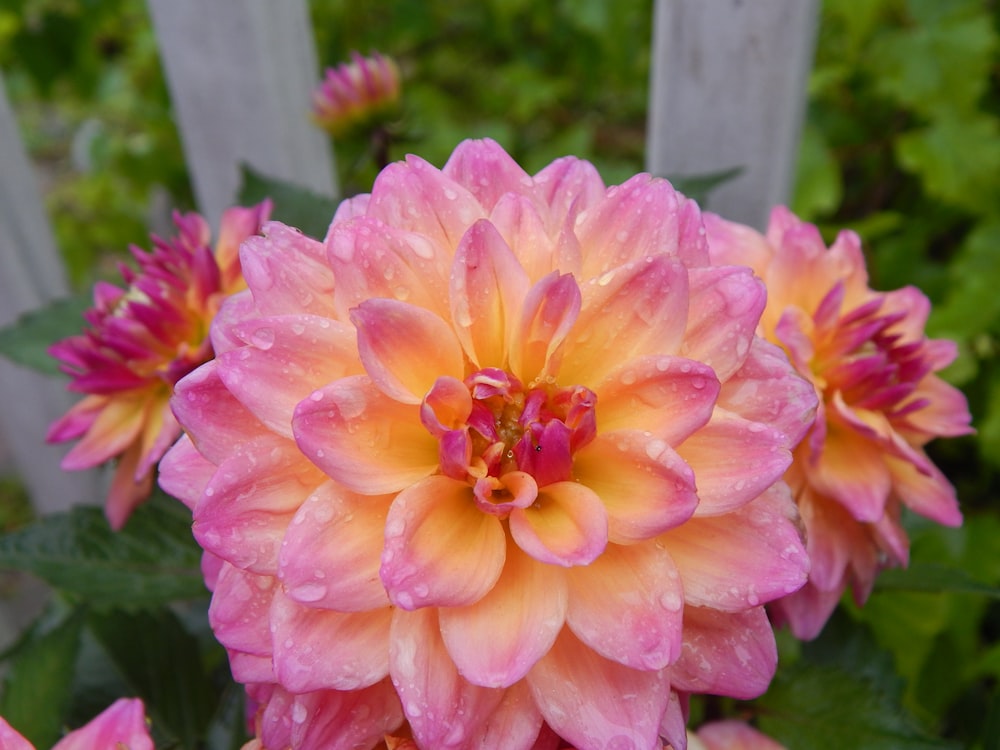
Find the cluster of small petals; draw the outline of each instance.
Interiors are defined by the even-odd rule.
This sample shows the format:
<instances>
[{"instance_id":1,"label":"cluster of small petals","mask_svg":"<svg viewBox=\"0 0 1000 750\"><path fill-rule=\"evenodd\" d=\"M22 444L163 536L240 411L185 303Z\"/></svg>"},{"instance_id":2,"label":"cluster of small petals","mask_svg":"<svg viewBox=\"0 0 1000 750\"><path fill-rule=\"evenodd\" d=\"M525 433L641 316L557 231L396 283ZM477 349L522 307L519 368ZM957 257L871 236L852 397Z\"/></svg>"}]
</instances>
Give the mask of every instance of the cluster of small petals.
<instances>
[{"instance_id":1,"label":"cluster of small petals","mask_svg":"<svg viewBox=\"0 0 1000 750\"><path fill-rule=\"evenodd\" d=\"M793 499L782 478L817 406L814 390L757 331L765 290L748 268L712 265L698 208L663 180L641 175L609 189L589 163L566 157L529 176L492 140L462 143L441 170L414 156L384 169L369 194L342 203L322 244L274 222L240 251L249 289L227 301L212 327L217 356L177 384L172 409L187 433L161 462L160 485L190 506L213 596L209 619L238 679L258 695L258 738L263 748L377 747L466 748L630 747L647 750L684 737L683 694L706 691L745 699L762 693L773 674L777 652L763 605L804 585L808 566Z\"/></svg>"},{"instance_id":2,"label":"cluster of small petals","mask_svg":"<svg viewBox=\"0 0 1000 750\"><path fill-rule=\"evenodd\" d=\"M317 124L335 135L342 135L363 123L392 110L399 101L401 89L400 70L392 58L375 52L366 57L355 51L351 56L351 61L326 70L324 80L317 86L312 95L313 117Z\"/></svg>"},{"instance_id":3,"label":"cluster of small petals","mask_svg":"<svg viewBox=\"0 0 1000 750\"><path fill-rule=\"evenodd\" d=\"M931 439L970 433L970 417L965 397L935 374L952 362L957 352L953 342L928 339L923 331L931 303L912 286L887 293L870 290L860 240L853 232L842 232L828 249L818 230L780 206L773 211L766 235L711 215L706 217L711 255L717 262L749 264L765 282L769 297L760 324L760 334L783 348L798 371L813 383L820 401L815 425L795 451L795 460L786 478L795 493L805 529L812 568L808 585L772 605L773 614L800 638L817 636L845 589L850 585L859 604L867 598L878 572L886 566L907 564L909 546L899 518L904 507L950 527L962 523L953 487L928 458L923 448Z\"/></svg>"},{"instance_id":4,"label":"cluster of small petals","mask_svg":"<svg viewBox=\"0 0 1000 750\"><path fill-rule=\"evenodd\" d=\"M118 750L155 750L141 699L123 699L118 700L84 726L68 733L53 746L52 750L93 750L114 748ZM35 750L32 744L0 717L0 750Z\"/></svg>"},{"instance_id":5,"label":"cluster of small petals","mask_svg":"<svg viewBox=\"0 0 1000 750\"><path fill-rule=\"evenodd\" d=\"M67 388L86 395L49 429L47 439L52 442L80 439L64 458L62 468L71 470L90 468L116 458L118 463L105 510L112 527L121 528L136 505L149 496L155 464L182 433L167 404L175 383L213 356L208 329L224 298L245 287L237 250L242 241L257 232L271 210L269 200L252 208L233 207L224 212L214 252L208 223L195 213L173 215L178 234L169 240L153 236L153 248L147 252L133 245L130 249L138 268L120 265L125 288L100 281L94 288L94 306L85 313L85 332L52 345L49 353L61 362L61 369L73 379Z\"/></svg>"}]
</instances>

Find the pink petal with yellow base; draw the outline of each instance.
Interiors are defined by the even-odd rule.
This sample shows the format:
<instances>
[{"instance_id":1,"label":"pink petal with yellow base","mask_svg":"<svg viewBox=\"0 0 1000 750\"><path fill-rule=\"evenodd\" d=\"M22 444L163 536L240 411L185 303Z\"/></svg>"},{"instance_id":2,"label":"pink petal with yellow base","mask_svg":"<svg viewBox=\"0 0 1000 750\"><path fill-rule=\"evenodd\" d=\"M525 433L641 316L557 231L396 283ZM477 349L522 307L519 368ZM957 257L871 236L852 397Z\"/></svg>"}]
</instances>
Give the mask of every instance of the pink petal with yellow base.
<instances>
[{"instance_id":1,"label":"pink petal with yellow base","mask_svg":"<svg viewBox=\"0 0 1000 750\"><path fill-rule=\"evenodd\" d=\"M625 546L610 544L602 555L589 566L570 569L568 573L570 592L567 624L577 638L603 657L636 669L649 671L661 669L676 660L680 653L683 605L683 592L678 572L667 550L651 543Z\"/></svg>"},{"instance_id":2,"label":"pink petal with yellow base","mask_svg":"<svg viewBox=\"0 0 1000 750\"><path fill-rule=\"evenodd\" d=\"M267 744L266 747L294 747L300 750L354 750L361 747L373 747L387 733L399 727L403 720L399 700L389 679L358 691L318 691L292 696L291 705L276 713L293 717L289 742L285 744Z\"/></svg>"},{"instance_id":3,"label":"pink petal with yellow base","mask_svg":"<svg viewBox=\"0 0 1000 750\"><path fill-rule=\"evenodd\" d=\"M363 371L357 360L357 345L355 332L351 326L324 318L310 315L283 315L258 318L235 329L247 345L219 355L216 360L219 377L229 392L234 396L269 429L288 438L292 437L291 416L297 403L321 386L341 377L358 374Z\"/></svg>"},{"instance_id":4,"label":"pink petal with yellow base","mask_svg":"<svg viewBox=\"0 0 1000 750\"><path fill-rule=\"evenodd\" d=\"M258 576L225 563L220 570L214 589L214 594L209 610L209 621L217 638L226 648L252 655L270 658L272 653L271 636L268 621L268 616L274 594L278 587L277 580L270 576Z\"/></svg>"},{"instance_id":5,"label":"pink petal with yellow base","mask_svg":"<svg viewBox=\"0 0 1000 750\"><path fill-rule=\"evenodd\" d=\"M418 406L398 402L384 395L369 377L361 375L344 378L313 392L297 406L293 418L293 433L302 452L330 477L352 490L364 494L383 494L400 490L435 472L438 465L438 443L420 423Z\"/></svg>"},{"instance_id":6,"label":"pink petal with yellow base","mask_svg":"<svg viewBox=\"0 0 1000 750\"><path fill-rule=\"evenodd\" d=\"M141 700L120 698L86 725L67 734L54 745L52 750L95 750L95 748L118 748L123 747L129 750L154 750L154 744L147 725L144 707Z\"/></svg>"},{"instance_id":7,"label":"pink petal with yellow base","mask_svg":"<svg viewBox=\"0 0 1000 750\"><path fill-rule=\"evenodd\" d=\"M262 237L252 237L247 240L240 253L244 276L253 296L257 312L262 315L278 315L288 313L303 313L332 317L333 307L334 275L325 262L325 251L322 244L304 235L296 229L277 222L264 224Z\"/></svg>"},{"instance_id":8,"label":"pink petal with yellow base","mask_svg":"<svg viewBox=\"0 0 1000 750\"><path fill-rule=\"evenodd\" d=\"M544 207L526 196L508 193L501 198L490 215L490 221L504 240L530 279L536 281L555 271L580 277L581 257L579 242L572 230L572 223L567 216L562 226L549 227ZM552 252L538 252L539 248L552 248Z\"/></svg>"},{"instance_id":9,"label":"pink petal with yellow base","mask_svg":"<svg viewBox=\"0 0 1000 750\"><path fill-rule=\"evenodd\" d=\"M275 593L270 612L270 621L276 677L282 686L295 693L326 689L343 690L357 690L377 683L388 675L388 638L392 610L387 607L364 612L345 613L305 606L287 597L279 590Z\"/></svg>"},{"instance_id":10,"label":"pink petal with yellow base","mask_svg":"<svg viewBox=\"0 0 1000 750\"><path fill-rule=\"evenodd\" d=\"M432 606L464 606L478 601L494 586L504 566L505 554L505 535L499 520L492 515L481 513L472 501L472 491L468 484L438 475L421 480L400 493L390 507L385 527L385 539L380 576L392 602L403 609Z\"/></svg>"},{"instance_id":11,"label":"pink petal with yellow base","mask_svg":"<svg viewBox=\"0 0 1000 750\"><path fill-rule=\"evenodd\" d=\"M797 514L787 486L778 483L755 500L722 516L696 517L661 537L681 573L686 603L695 606L705 606L724 611L745 610L797 590L806 582L809 561L795 524Z\"/></svg>"},{"instance_id":12,"label":"pink petal with yellow base","mask_svg":"<svg viewBox=\"0 0 1000 750\"><path fill-rule=\"evenodd\" d=\"M551 484L539 489L536 501L530 507L513 509L508 519L511 536L520 548L539 562L565 566L586 565L594 561L606 547L608 538L608 518L601 499L590 489L578 483L566 481Z\"/></svg>"},{"instance_id":13,"label":"pink petal with yellow base","mask_svg":"<svg viewBox=\"0 0 1000 750\"><path fill-rule=\"evenodd\" d=\"M351 320L357 328L357 342L358 354L366 371L378 388L388 396L402 403L419 404L440 376L462 377L464 373L463 352L450 326L433 312L396 300L370 298L351 311ZM435 352L433 357L428 357L428 352Z\"/></svg>"},{"instance_id":14,"label":"pink petal with yellow base","mask_svg":"<svg viewBox=\"0 0 1000 750\"><path fill-rule=\"evenodd\" d=\"M386 519L392 496L364 496L349 491L332 482L326 482L316 489L296 512L285 534L280 553L278 574L289 597L303 604L346 612L365 611L387 606L389 600L378 576Z\"/></svg>"},{"instance_id":15,"label":"pink petal with yellow base","mask_svg":"<svg viewBox=\"0 0 1000 750\"><path fill-rule=\"evenodd\" d=\"M441 170L442 174L467 187L479 203L487 212L491 211L501 197L508 193L516 193L532 195L534 191L532 178L494 141L467 141L458 145Z\"/></svg>"},{"instance_id":16,"label":"pink petal with yellow base","mask_svg":"<svg viewBox=\"0 0 1000 750\"><path fill-rule=\"evenodd\" d=\"M184 434L161 461L159 467L158 483L163 490L186 505L192 511L200 500L205 487L215 473L217 467L206 459L194 446L189 436Z\"/></svg>"},{"instance_id":17,"label":"pink petal with yellow base","mask_svg":"<svg viewBox=\"0 0 1000 750\"><path fill-rule=\"evenodd\" d=\"M601 432L607 432L628 429L648 432L672 446L676 446L708 422L720 390L720 384L711 368L699 362L669 355L652 355L631 360L612 371L598 386Z\"/></svg>"},{"instance_id":18,"label":"pink petal with yellow base","mask_svg":"<svg viewBox=\"0 0 1000 750\"><path fill-rule=\"evenodd\" d=\"M600 434L574 456L574 470L578 481L597 494L604 506L607 516L608 539L612 542L626 544L649 539L682 523L691 517L699 502L695 487L695 475L686 462L664 441L646 432L631 430Z\"/></svg>"},{"instance_id":19,"label":"pink petal with yellow base","mask_svg":"<svg viewBox=\"0 0 1000 750\"><path fill-rule=\"evenodd\" d=\"M368 298L394 299L422 307L447 318L447 295L450 254L422 235L392 227L369 216L363 216L346 223L332 226L326 242L329 263L337 279L334 301L338 317L346 321L350 310Z\"/></svg>"},{"instance_id":20,"label":"pink petal with yellow base","mask_svg":"<svg viewBox=\"0 0 1000 750\"><path fill-rule=\"evenodd\" d=\"M660 747L658 733L660 720L670 700L670 685L656 672L635 670L600 656L577 640L568 630L564 630L548 654L539 661L528 677L532 693L545 721L562 737L581 750L596 750L605 748L628 747L638 750L652 750Z\"/></svg>"},{"instance_id":21,"label":"pink petal with yellow base","mask_svg":"<svg viewBox=\"0 0 1000 750\"><path fill-rule=\"evenodd\" d=\"M558 361L554 358L576 322L580 312L581 300L580 291L573 277L553 272L542 279L528 290L524 299L520 317L513 332L512 343L509 353L510 368L513 374L526 383L552 375L558 370Z\"/></svg>"},{"instance_id":22,"label":"pink petal with yellow base","mask_svg":"<svg viewBox=\"0 0 1000 750\"><path fill-rule=\"evenodd\" d=\"M457 249L452 271L450 293L452 318L455 322L455 331L469 359L481 366L506 363L508 348L529 285L528 276L492 223L480 220L468 230Z\"/></svg>"},{"instance_id":23,"label":"pink petal with yellow base","mask_svg":"<svg viewBox=\"0 0 1000 750\"><path fill-rule=\"evenodd\" d=\"M672 687L685 692L714 694L724 689L727 695L746 700L758 697L766 690L774 674L777 663L777 651L772 628L762 606L731 613L704 607L687 607L684 614L684 639L680 657L669 669Z\"/></svg>"},{"instance_id":24,"label":"pink petal with yellow base","mask_svg":"<svg viewBox=\"0 0 1000 750\"><path fill-rule=\"evenodd\" d=\"M475 603L464 607L442 608L439 613L441 634L445 645L460 674L474 684L486 687L509 687L525 676L532 666L549 650L564 622L567 603L566 583L560 570L550 565L538 562L523 552L515 544L508 543L504 569L493 588Z\"/></svg>"}]
</instances>

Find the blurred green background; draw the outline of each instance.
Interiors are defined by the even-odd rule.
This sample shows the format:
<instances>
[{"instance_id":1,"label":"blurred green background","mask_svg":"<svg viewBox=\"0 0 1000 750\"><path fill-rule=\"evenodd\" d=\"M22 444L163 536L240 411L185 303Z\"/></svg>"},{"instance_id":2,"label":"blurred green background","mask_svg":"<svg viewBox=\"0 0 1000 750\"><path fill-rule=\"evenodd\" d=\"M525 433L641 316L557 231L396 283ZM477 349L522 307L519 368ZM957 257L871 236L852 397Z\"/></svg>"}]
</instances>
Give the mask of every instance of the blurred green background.
<instances>
[{"instance_id":1,"label":"blurred green background","mask_svg":"<svg viewBox=\"0 0 1000 750\"><path fill-rule=\"evenodd\" d=\"M873 286L885 290L916 283L936 303L928 332L959 342L961 358L945 375L968 394L978 435L931 445L932 456L958 487L967 522L961 530L947 530L910 518L915 575L885 581L864 610L849 606L820 641L805 648L783 641L787 663L770 698L746 711L763 715L766 727L787 742L796 740L794 721L782 723L800 700L831 703L825 738L810 723L807 747L871 747L842 733L849 724L893 726L886 713L904 717L890 747L1000 748L1000 505L996 502L1000 461L1000 4L991 0L824 0L792 208L832 237L839 228L854 228L865 240ZM569 152L595 162L609 185L643 169L652 4L650 0L486 0L459 2L444 0L311 0L320 64L337 65L354 49L394 55L403 71L404 111L392 157L411 151L441 165L458 141L471 136L492 136L531 172ZM148 232L161 227L169 207L193 208L190 186L145 4L140 0L6 0L0 11L0 65L28 147L43 177L47 207L73 283L80 290L110 271L130 243L145 245ZM375 172L363 158L364 142L336 143L341 184L349 191L366 190ZM854 683L824 672L832 663L854 665ZM696 706L706 716L722 709ZM790 681L803 668L808 679Z\"/></svg>"}]
</instances>

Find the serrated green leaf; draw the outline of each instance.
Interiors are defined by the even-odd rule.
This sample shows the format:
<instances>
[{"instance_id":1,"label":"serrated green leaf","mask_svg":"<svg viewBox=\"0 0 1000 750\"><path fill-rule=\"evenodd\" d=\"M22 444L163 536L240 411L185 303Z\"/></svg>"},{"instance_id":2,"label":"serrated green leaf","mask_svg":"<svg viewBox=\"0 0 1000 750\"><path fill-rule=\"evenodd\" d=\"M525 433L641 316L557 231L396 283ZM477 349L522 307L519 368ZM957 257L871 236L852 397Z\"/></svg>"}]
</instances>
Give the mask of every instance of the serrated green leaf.
<instances>
[{"instance_id":1,"label":"serrated green leaf","mask_svg":"<svg viewBox=\"0 0 1000 750\"><path fill-rule=\"evenodd\" d=\"M0 700L0 714L37 748L51 747L61 735L63 715L70 701L74 665L79 649L83 618L81 612L72 612L57 626L47 630L36 624L13 655L4 683L3 694Z\"/></svg>"},{"instance_id":2,"label":"serrated green leaf","mask_svg":"<svg viewBox=\"0 0 1000 750\"><path fill-rule=\"evenodd\" d=\"M176 600L197 598L206 595L200 568L200 551L191 536L190 523L178 502L164 498L139 507L121 532L112 532L100 508L79 506L68 512L45 517L30 525L0 538L0 567L30 571L58 589L86 600L96 606L114 606L133 608L156 606Z\"/></svg>"},{"instance_id":3,"label":"serrated green leaf","mask_svg":"<svg viewBox=\"0 0 1000 750\"><path fill-rule=\"evenodd\" d=\"M714 172L696 175L668 175L667 178L676 190L699 203L705 204L711 192L723 184L739 176L745 169L741 166L736 166L727 169Z\"/></svg>"},{"instance_id":4,"label":"serrated green leaf","mask_svg":"<svg viewBox=\"0 0 1000 750\"><path fill-rule=\"evenodd\" d=\"M297 228L310 237L323 239L339 203L335 199L315 193L308 189L280 179L264 175L245 164L241 168L241 187L239 193L239 202L244 205L252 205L269 197L273 202L272 218Z\"/></svg>"},{"instance_id":5,"label":"serrated green leaf","mask_svg":"<svg viewBox=\"0 0 1000 750\"><path fill-rule=\"evenodd\" d=\"M72 297L55 301L47 306L24 314L12 323L0 329L0 353L15 363L46 374L59 374L58 362L47 353L48 347L59 340L81 333L84 326L83 313L91 304L84 297Z\"/></svg>"},{"instance_id":6,"label":"serrated green leaf","mask_svg":"<svg viewBox=\"0 0 1000 750\"><path fill-rule=\"evenodd\" d=\"M87 621L88 627L121 673L133 693L143 699L147 713L158 733L167 735L180 742L182 748L196 748L203 736L215 711L218 696L204 668L197 639L185 630L178 618L168 609L132 613L116 610L90 614Z\"/></svg>"}]
</instances>

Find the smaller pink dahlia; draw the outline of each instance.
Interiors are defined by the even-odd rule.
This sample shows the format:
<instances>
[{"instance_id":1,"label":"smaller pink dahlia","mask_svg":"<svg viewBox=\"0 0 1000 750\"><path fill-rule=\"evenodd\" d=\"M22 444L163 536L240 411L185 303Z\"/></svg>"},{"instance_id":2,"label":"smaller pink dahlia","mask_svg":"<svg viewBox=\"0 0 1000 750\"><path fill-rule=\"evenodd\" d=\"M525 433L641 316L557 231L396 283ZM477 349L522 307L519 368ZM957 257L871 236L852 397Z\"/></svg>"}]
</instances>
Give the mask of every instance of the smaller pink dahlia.
<instances>
[{"instance_id":1,"label":"smaller pink dahlia","mask_svg":"<svg viewBox=\"0 0 1000 750\"><path fill-rule=\"evenodd\" d=\"M81 438L61 462L64 470L90 469L116 457L118 462L105 510L112 527L119 530L133 510L151 492L154 466L182 432L168 405L175 383L214 355L207 331L223 299L245 287L238 256L240 242L257 233L271 212L270 200L251 208L233 207L223 213L218 240L213 253L209 224L197 213L173 215L179 235L167 241L153 235L153 248L149 253L133 245L130 250L139 267L119 266L126 288L99 281L94 288L94 307L84 314L88 326L83 333L55 343L48 352L62 363L61 369L73 379L67 389L87 395L49 428L47 441L58 442Z\"/></svg>"},{"instance_id":2,"label":"smaller pink dahlia","mask_svg":"<svg viewBox=\"0 0 1000 750\"><path fill-rule=\"evenodd\" d=\"M154 744L147 725L142 701L138 699L127 699L121 698L83 727L70 732L57 742L51 750L154 750ZM0 750L34 750L34 746L0 716Z\"/></svg>"},{"instance_id":3,"label":"smaller pink dahlia","mask_svg":"<svg viewBox=\"0 0 1000 750\"><path fill-rule=\"evenodd\" d=\"M705 724L689 737L688 750L785 750L784 746L745 723L737 720L722 720Z\"/></svg>"},{"instance_id":4,"label":"smaller pink dahlia","mask_svg":"<svg viewBox=\"0 0 1000 750\"><path fill-rule=\"evenodd\" d=\"M327 68L324 79L315 89L312 96L313 118L318 125L336 136L343 135L361 124L381 115L392 111L398 103L401 91L400 72L396 63L392 58L375 52L367 57L354 51L350 62L343 63L335 68Z\"/></svg>"},{"instance_id":5,"label":"smaller pink dahlia","mask_svg":"<svg viewBox=\"0 0 1000 750\"><path fill-rule=\"evenodd\" d=\"M749 264L764 281L769 297L757 331L784 348L797 371L812 382L820 399L815 425L797 449L786 477L795 495L806 530L807 546L812 564L808 585L770 605L776 620L787 621L798 638L812 638L818 634L848 585L859 604L867 599L879 570L908 562L908 540L900 521L902 506L940 523L956 527L962 520L953 487L923 451L930 439L971 433L970 416L964 395L935 374L953 361L957 350L952 341L927 339L924 329L930 307L928 299L914 286L884 293L870 290L859 236L843 231L828 250L816 226L801 221L785 208L776 207L765 235L712 215L706 216L711 255L716 262Z\"/></svg>"}]
</instances>

